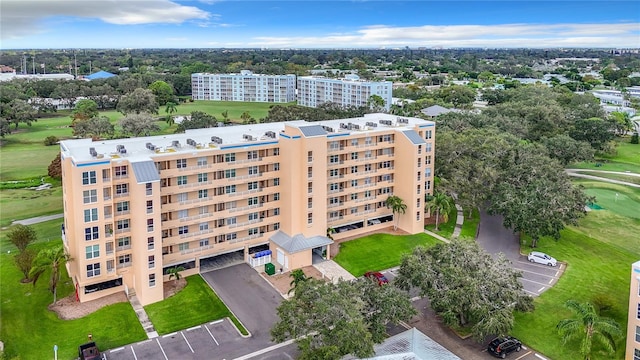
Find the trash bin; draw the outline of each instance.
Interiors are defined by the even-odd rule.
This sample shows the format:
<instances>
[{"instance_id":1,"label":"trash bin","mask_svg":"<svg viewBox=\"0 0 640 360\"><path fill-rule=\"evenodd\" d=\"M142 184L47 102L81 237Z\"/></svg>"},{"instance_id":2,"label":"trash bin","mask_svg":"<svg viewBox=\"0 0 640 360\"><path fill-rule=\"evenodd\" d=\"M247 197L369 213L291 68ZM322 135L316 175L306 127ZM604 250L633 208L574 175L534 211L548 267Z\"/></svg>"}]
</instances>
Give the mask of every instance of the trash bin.
<instances>
[{"instance_id":1,"label":"trash bin","mask_svg":"<svg viewBox=\"0 0 640 360\"><path fill-rule=\"evenodd\" d=\"M272 263L266 263L265 266L265 273L271 276L275 274L275 265Z\"/></svg>"}]
</instances>

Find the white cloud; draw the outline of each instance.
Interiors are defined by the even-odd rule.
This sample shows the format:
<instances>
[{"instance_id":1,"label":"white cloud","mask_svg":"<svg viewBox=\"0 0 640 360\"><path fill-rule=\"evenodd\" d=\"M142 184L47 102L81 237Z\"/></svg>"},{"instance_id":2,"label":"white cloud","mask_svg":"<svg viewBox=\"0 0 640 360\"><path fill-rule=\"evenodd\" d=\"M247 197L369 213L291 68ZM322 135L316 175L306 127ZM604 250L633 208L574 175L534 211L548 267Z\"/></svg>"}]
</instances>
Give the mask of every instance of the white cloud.
<instances>
[{"instance_id":1,"label":"white cloud","mask_svg":"<svg viewBox=\"0 0 640 360\"><path fill-rule=\"evenodd\" d=\"M129 25L159 23L179 24L189 20L199 19L204 21L212 15L205 11L193 6L184 6L168 0L65 0L2 0L1 25L0 31L2 39L12 39L39 33L47 31L42 24L44 20L54 17L70 17L99 19L107 23L121 25Z\"/></svg>"},{"instance_id":2,"label":"white cloud","mask_svg":"<svg viewBox=\"0 0 640 360\"><path fill-rule=\"evenodd\" d=\"M328 34L324 36L307 36L279 37L265 36L255 37L247 46L266 47L345 47L435 46L450 47L640 47L640 23L584 24L511 24L489 25L450 25L436 26L430 25L411 27L397 27L382 25L374 25L365 27L352 33Z\"/></svg>"}]
</instances>

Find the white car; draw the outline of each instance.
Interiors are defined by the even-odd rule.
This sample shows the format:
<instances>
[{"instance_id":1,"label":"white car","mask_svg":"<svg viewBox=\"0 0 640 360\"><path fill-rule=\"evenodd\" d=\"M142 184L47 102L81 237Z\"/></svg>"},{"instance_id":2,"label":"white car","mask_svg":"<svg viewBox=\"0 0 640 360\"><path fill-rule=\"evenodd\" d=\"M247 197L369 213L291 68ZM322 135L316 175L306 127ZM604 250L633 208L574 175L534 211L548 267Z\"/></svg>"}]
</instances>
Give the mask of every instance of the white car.
<instances>
[{"instance_id":1,"label":"white car","mask_svg":"<svg viewBox=\"0 0 640 360\"><path fill-rule=\"evenodd\" d=\"M550 266L556 266L558 261L554 258L546 254L541 252L533 251L534 252L530 252L527 258L531 262L542 264Z\"/></svg>"}]
</instances>

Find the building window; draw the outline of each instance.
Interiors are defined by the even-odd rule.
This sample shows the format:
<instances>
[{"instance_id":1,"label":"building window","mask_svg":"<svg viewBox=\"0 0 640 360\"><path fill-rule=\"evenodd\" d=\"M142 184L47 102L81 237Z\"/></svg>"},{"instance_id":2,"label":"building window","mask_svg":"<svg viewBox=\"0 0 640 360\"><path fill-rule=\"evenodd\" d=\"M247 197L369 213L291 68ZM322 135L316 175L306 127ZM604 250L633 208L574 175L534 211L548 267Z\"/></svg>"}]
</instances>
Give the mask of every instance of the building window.
<instances>
[{"instance_id":1,"label":"building window","mask_svg":"<svg viewBox=\"0 0 640 360\"><path fill-rule=\"evenodd\" d=\"M352 181L351 179L351 187L355 187L358 186L358 181L357 179L353 179Z\"/></svg>"},{"instance_id":2,"label":"building window","mask_svg":"<svg viewBox=\"0 0 640 360\"><path fill-rule=\"evenodd\" d=\"M236 185L228 185L226 186L225 187L225 193L228 194L235 193L236 191Z\"/></svg>"},{"instance_id":3,"label":"building window","mask_svg":"<svg viewBox=\"0 0 640 360\"><path fill-rule=\"evenodd\" d=\"M276 216L280 214L280 208L275 208L273 211L274 216Z\"/></svg>"},{"instance_id":4,"label":"building window","mask_svg":"<svg viewBox=\"0 0 640 360\"><path fill-rule=\"evenodd\" d=\"M208 197L208 190L206 189L200 189L202 190L198 190L198 198L203 199Z\"/></svg>"},{"instance_id":5,"label":"building window","mask_svg":"<svg viewBox=\"0 0 640 360\"><path fill-rule=\"evenodd\" d=\"M259 170L258 166L250 166L248 169L248 174L251 175L255 175L259 174Z\"/></svg>"},{"instance_id":6,"label":"building window","mask_svg":"<svg viewBox=\"0 0 640 360\"><path fill-rule=\"evenodd\" d=\"M84 204L93 203L97 202L97 190L85 190L87 191L83 191L83 202Z\"/></svg>"},{"instance_id":7,"label":"building window","mask_svg":"<svg viewBox=\"0 0 640 360\"><path fill-rule=\"evenodd\" d=\"M99 257L99 245L89 245L91 246L86 246L85 250L86 254L86 259L90 259Z\"/></svg>"},{"instance_id":8,"label":"building window","mask_svg":"<svg viewBox=\"0 0 640 360\"><path fill-rule=\"evenodd\" d=\"M178 234L180 235L189 233L188 232L188 226L181 226L179 227L178 228Z\"/></svg>"},{"instance_id":9,"label":"building window","mask_svg":"<svg viewBox=\"0 0 640 360\"><path fill-rule=\"evenodd\" d=\"M235 178L236 176L236 170L234 169L228 169L226 170L225 171L225 178Z\"/></svg>"},{"instance_id":10,"label":"building window","mask_svg":"<svg viewBox=\"0 0 640 360\"><path fill-rule=\"evenodd\" d=\"M358 139L351 139L351 146L357 146L358 144Z\"/></svg>"},{"instance_id":11,"label":"building window","mask_svg":"<svg viewBox=\"0 0 640 360\"><path fill-rule=\"evenodd\" d=\"M248 229L248 235L250 236L255 235L259 233L259 229L257 228L252 228Z\"/></svg>"},{"instance_id":12,"label":"building window","mask_svg":"<svg viewBox=\"0 0 640 360\"><path fill-rule=\"evenodd\" d=\"M207 165L207 158L205 157L201 157L197 159L197 166L203 166Z\"/></svg>"},{"instance_id":13,"label":"building window","mask_svg":"<svg viewBox=\"0 0 640 360\"><path fill-rule=\"evenodd\" d=\"M186 168L187 166L187 160L185 159L177 159L176 162L176 167L179 168Z\"/></svg>"},{"instance_id":14,"label":"building window","mask_svg":"<svg viewBox=\"0 0 640 360\"><path fill-rule=\"evenodd\" d=\"M89 278L100 275L100 263L93 263L95 264L90 264L86 266L87 270L87 277Z\"/></svg>"},{"instance_id":15,"label":"building window","mask_svg":"<svg viewBox=\"0 0 640 360\"><path fill-rule=\"evenodd\" d=\"M116 226L117 230L124 230L129 229L129 219L125 219L123 220L119 220L116 222Z\"/></svg>"},{"instance_id":16,"label":"building window","mask_svg":"<svg viewBox=\"0 0 640 360\"><path fill-rule=\"evenodd\" d=\"M425 184L425 188L426 190L430 190L431 188L431 181L429 180L427 180Z\"/></svg>"},{"instance_id":17,"label":"building window","mask_svg":"<svg viewBox=\"0 0 640 360\"><path fill-rule=\"evenodd\" d=\"M148 250L154 250L155 244L154 237L148 237L147 242Z\"/></svg>"},{"instance_id":18,"label":"building window","mask_svg":"<svg viewBox=\"0 0 640 360\"><path fill-rule=\"evenodd\" d=\"M97 226L93 227L85 228L85 240L87 241L94 240L98 239L99 235L99 231Z\"/></svg>"},{"instance_id":19,"label":"building window","mask_svg":"<svg viewBox=\"0 0 640 360\"><path fill-rule=\"evenodd\" d=\"M313 222L313 217L312 213L308 213L307 220L308 224L312 224Z\"/></svg>"},{"instance_id":20,"label":"building window","mask_svg":"<svg viewBox=\"0 0 640 360\"><path fill-rule=\"evenodd\" d=\"M358 158L358 153L356 152L352 152L351 155L351 160L357 160Z\"/></svg>"},{"instance_id":21,"label":"building window","mask_svg":"<svg viewBox=\"0 0 640 360\"><path fill-rule=\"evenodd\" d=\"M632 360L640 360L640 350L638 349L634 349L634 359Z\"/></svg>"},{"instance_id":22,"label":"building window","mask_svg":"<svg viewBox=\"0 0 640 360\"><path fill-rule=\"evenodd\" d=\"M209 224L207 223L200 223L199 226L199 230L201 231L205 231L209 229Z\"/></svg>"},{"instance_id":23,"label":"building window","mask_svg":"<svg viewBox=\"0 0 640 360\"><path fill-rule=\"evenodd\" d=\"M431 139L432 137L432 130L427 130L425 133L425 139Z\"/></svg>"},{"instance_id":24,"label":"building window","mask_svg":"<svg viewBox=\"0 0 640 360\"><path fill-rule=\"evenodd\" d=\"M178 176L177 179L177 185L186 185L187 183L187 176Z\"/></svg>"},{"instance_id":25,"label":"building window","mask_svg":"<svg viewBox=\"0 0 640 360\"><path fill-rule=\"evenodd\" d=\"M636 326L635 336L635 340L636 342L640 342L640 326Z\"/></svg>"},{"instance_id":26,"label":"building window","mask_svg":"<svg viewBox=\"0 0 640 360\"><path fill-rule=\"evenodd\" d=\"M273 181L273 185L275 186L279 186L280 184L280 178L274 178Z\"/></svg>"},{"instance_id":27,"label":"building window","mask_svg":"<svg viewBox=\"0 0 640 360\"><path fill-rule=\"evenodd\" d=\"M356 193L352 193L351 196L351 200L357 200L358 198L358 194Z\"/></svg>"},{"instance_id":28,"label":"building window","mask_svg":"<svg viewBox=\"0 0 640 360\"><path fill-rule=\"evenodd\" d=\"M258 182L249 182L248 185L248 190L257 190L258 188Z\"/></svg>"},{"instance_id":29,"label":"building window","mask_svg":"<svg viewBox=\"0 0 640 360\"><path fill-rule=\"evenodd\" d=\"M107 263L107 272L109 273L114 271L114 260L107 260L106 265Z\"/></svg>"},{"instance_id":30,"label":"building window","mask_svg":"<svg viewBox=\"0 0 640 360\"><path fill-rule=\"evenodd\" d=\"M179 202L184 202L188 200L188 194L186 193L179 193L176 195L178 203Z\"/></svg>"},{"instance_id":31,"label":"building window","mask_svg":"<svg viewBox=\"0 0 640 360\"><path fill-rule=\"evenodd\" d=\"M357 213L358 208L356 207L354 207L350 209L350 213L353 214Z\"/></svg>"},{"instance_id":32,"label":"building window","mask_svg":"<svg viewBox=\"0 0 640 360\"><path fill-rule=\"evenodd\" d=\"M126 177L127 175L128 170L126 165L124 166L116 166L114 170L115 174L115 177Z\"/></svg>"},{"instance_id":33,"label":"building window","mask_svg":"<svg viewBox=\"0 0 640 360\"><path fill-rule=\"evenodd\" d=\"M198 181L200 183L209 181L208 180L208 174L206 173L201 173L197 175Z\"/></svg>"},{"instance_id":34,"label":"building window","mask_svg":"<svg viewBox=\"0 0 640 360\"><path fill-rule=\"evenodd\" d=\"M84 212L84 222L87 223L85 222L97 221L98 219L98 210L97 208L94 208L90 209L85 209Z\"/></svg>"},{"instance_id":35,"label":"building window","mask_svg":"<svg viewBox=\"0 0 640 360\"><path fill-rule=\"evenodd\" d=\"M358 171L358 166L351 166L351 173L357 173Z\"/></svg>"},{"instance_id":36,"label":"building window","mask_svg":"<svg viewBox=\"0 0 640 360\"><path fill-rule=\"evenodd\" d=\"M229 217L231 218L226 218L226 225L232 225L237 223L237 218L235 217Z\"/></svg>"},{"instance_id":37,"label":"building window","mask_svg":"<svg viewBox=\"0 0 640 360\"><path fill-rule=\"evenodd\" d=\"M96 175L96 171L90 171L86 172L83 172L82 175L82 181L83 185L94 184L96 184L97 180Z\"/></svg>"},{"instance_id":38,"label":"building window","mask_svg":"<svg viewBox=\"0 0 640 360\"><path fill-rule=\"evenodd\" d=\"M179 251L181 251L188 250L189 248L189 243L187 242L183 243L178 244Z\"/></svg>"},{"instance_id":39,"label":"building window","mask_svg":"<svg viewBox=\"0 0 640 360\"><path fill-rule=\"evenodd\" d=\"M274 223L273 228L274 232L276 230L279 230L280 226L280 225L279 221L278 223Z\"/></svg>"},{"instance_id":40,"label":"building window","mask_svg":"<svg viewBox=\"0 0 640 360\"><path fill-rule=\"evenodd\" d=\"M280 193L275 193L273 196L273 200L276 201L280 200Z\"/></svg>"},{"instance_id":41,"label":"building window","mask_svg":"<svg viewBox=\"0 0 640 360\"><path fill-rule=\"evenodd\" d=\"M313 153L312 151L308 151L308 162L313 162Z\"/></svg>"},{"instance_id":42,"label":"building window","mask_svg":"<svg viewBox=\"0 0 640 360\"><path fill-rule=\"evenodd\" d=\"M226 234L226 239L227 241L234 240L237 238L237 234L235 233L229 233L231 234Z\"/></svg>"},{"instance_id":43,"label":"building window","mask_svg":"<svg viewBox=\"0 0 640 360\"><path fill-rule=\"evenodd\" d=\"M419 211L416 213L416 220L419 221L420 219L420 215L421 215Z\"/></svg>"},{"instance_id":44,"label":"building window","mask_svg":"<svg viewBox=\"0 0 640 360\"><path fill-rule=\"evenodd\" d=\"M640 303L638 303L637 306L637 319L640 320Z\"/></svg>"},{"instance_id":45,"label":"building window","mask_svg":"<svg viewBox=\"0 0 640 360\"><path fill-rule=\"evenodd\" d=\"M274 156L278 156L280 152L279 153L279 148L274 148L273 150L273 154Z\"/></svg>"},{"instance_id":46,"label":"building window","mask_svg":"<svg viewBox=\"0 0 640 360\"><path fill-rule=\"evenodd\" d=\"M127 201L123 201L125 202L120 202L116 203L116 210L118 213L127 212L129 211L129 202Z\"/></svg>"},{"instance_id":47,"label":"building window","mask_svg":"<svg viewBox=\"0 0 640 360\"><path fill-rule=\"evenodd\" d=\"M146 204L147 214L149 214L153 213L153 201L149 200L150 201L146 201Z\"/></svg>"},{"instance_id":48,"label":"building window","mask_svg":"<svg viewBox=\"0 0 640 360\"><path fill-rule=\"evenodd\" d=\"M209 245L209 239L203 239L199 241L199 245L200 247L204 247Z\"/></svg>"},{"instance_id":49,"label":"building window","mask_svg":"<svg viewBox=\"0 0 640 360\"><path fill-rule=\"evenodd\" d=\"M430 165L431 163L431 159L433 158L429 155L430 156L426 156L425 159L425 163L426 165Z\"/></svg>"},{"instance_id":50,"label":"building window","mask_svg":"<svg viewBox=\"0 0 640 360\"><path fill-rule=\"evenodd\" d=\"M131 244L131 239L132 238L128 237L117 238L117 244L118 248L122 248L129 247Z\"/></svg>"},{"instance_id":51,"label":"building window","mask_svg":"<svg viewBox=\"0 0 640 360\"><path fill-rule=\"evenodd\" d=\"M329 158L329 162L332 164L339 163L339 156L337 155L331 155Z\"/></svg>"},{"instance_id":52,"label":"building window","mask_svg":"<svg viewBox=\"0 0 640 360\"><path fill-rule=\"evenodd\" d=\"M148 268L151 269L155 268L155 256L153 255L149 255L148 258Z\"/></svg>"},{"instance_id":53,"label":"building window","mask_svg":"<svg viewBox=\"0 0 640 360\"><path fill-rule=\"evenodd\" d=\"M253 213L249 213L248 215L248 219L249 221L258 220L259 218L259 213L255 212Z\"/></svg>"},{"instance_id":54,"label":"building window","mask_svg":"<svg viewBox=\"0 0 640 360\"><path fill-rule=\"evenodd\" d=\"M156 283L156 279L155 274L149 274L149 287L155 287Z\"/></svg>"},{"instance_id":55,"label":"building window","mask_svg":"<svg viewBox=\"0 0 640 360\"><path fill-rule=\"evenodd\" d=\"M115 194L116 192L116 195L124 195L128 193L128 184L118 184L114 187L116 188Z\"/></svg>"},{"instance_id":56,"label":"building window","mask_svg":"<svg viewBox=\"0 0 640 360\"><path fill-rule=\"evenodd\" d=\"M250 160L254 159L258 159L258 155L257 151L248 151L247 154L247 159Z\"/></svg>"},{"instance_id":57,"label":"building window","mask_svg":"<svg viewBox=\"0 0 640 360\"><path fill-rule=\"evenodd\" d=\"M236 160L235 153L229 153L225 154L225 162L235 162Z\"/></svg>"},{"instance_id":58,"label":"building window","mask_svg":"<svg viewBox=\"0 0 640 360\"><path fill-rule=\"evenodd\" d=\"M118 256L118 263L119 267L123 267L130 266L131 262L131 256L130 254L126 254L124 255Z\"/></svg>"},{"instance_id":59,"label":"building window","mask_svg":"<svg viewBox=\"0 0 640 360\"><path fill-rule=\"evenodd\" d=\"M148 196L152 195L152 191L153 187L152 183L146 183L145 185L146 195Z\"/></svg>"},{"instance_id":60,"label":"building window","mask_svg":"<svg viewBox=\"0 0 640 360\"><path fill-rule=\"evenodd\" d=\"M153 232L154 230L154 220L152 219L147 219L147 231L149 232Z\"/></svg>"},{"instance_id":61,"label":"building window","mask_svg":"<svg viewBox=\"0 0 640 360\"><path fill-rule=\"evenodd\" d=\"M258 203L258 197L250 197L252 198L248 198L248 204L249 206L254 205L258 205L259 201Z\"/></svg>"},{"instance_id":62,"label":"building window","mask_svg":"<svg viewBox=\"0 0 640 360\"><path fill-rule=\"evenodd\" d=\"M279 171L280 169L280 165L279 163L275 163L273 166L274 171Z\"/></svg>"}]
</instances>

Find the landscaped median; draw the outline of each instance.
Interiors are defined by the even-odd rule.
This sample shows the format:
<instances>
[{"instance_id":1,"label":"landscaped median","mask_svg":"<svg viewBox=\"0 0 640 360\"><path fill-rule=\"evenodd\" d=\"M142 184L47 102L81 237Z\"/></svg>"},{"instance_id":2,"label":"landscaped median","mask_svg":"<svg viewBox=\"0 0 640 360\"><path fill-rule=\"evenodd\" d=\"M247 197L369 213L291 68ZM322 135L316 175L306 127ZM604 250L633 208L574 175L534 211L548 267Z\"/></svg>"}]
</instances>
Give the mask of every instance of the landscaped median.
<instances>
[{"instance_id":1,"label":"landscaped median","mask_svg":"<svg viewBox=\"0 0 640 360\"><path fill-rule=\"evenodd\" d=\"M229 317L238 329L244 335L248 335L247 331L224 304L210 288L200 275L193 275L186 278L187 285L176 294L167 298L162 301L145 306L145 310L154 326L156 330L160 335L170 333L208 322Z\"/></svg>"}]
</instances>

